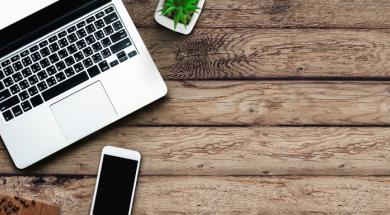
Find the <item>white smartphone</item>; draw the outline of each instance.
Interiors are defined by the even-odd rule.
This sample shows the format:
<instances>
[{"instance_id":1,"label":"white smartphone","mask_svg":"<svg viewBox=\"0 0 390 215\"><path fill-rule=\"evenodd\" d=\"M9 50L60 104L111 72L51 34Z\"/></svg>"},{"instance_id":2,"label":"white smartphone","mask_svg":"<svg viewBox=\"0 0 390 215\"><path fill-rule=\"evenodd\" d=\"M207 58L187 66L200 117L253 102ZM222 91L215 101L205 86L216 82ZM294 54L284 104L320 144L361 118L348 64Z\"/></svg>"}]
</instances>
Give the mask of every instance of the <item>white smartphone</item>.
<instances>
[{"instance_id":1,"label":"white smartphone","mask_svg":"<svg viewBox=\"0 0 390 215\"><path fill-rule=\"evenodd\" d=\"M92 203L90 215L105 215L109 214L122 215L130 215L133 201L141 158L140 152L108 146L105 146L102 152L98 174L94 195Z\"/></svg>"}]
</instances>

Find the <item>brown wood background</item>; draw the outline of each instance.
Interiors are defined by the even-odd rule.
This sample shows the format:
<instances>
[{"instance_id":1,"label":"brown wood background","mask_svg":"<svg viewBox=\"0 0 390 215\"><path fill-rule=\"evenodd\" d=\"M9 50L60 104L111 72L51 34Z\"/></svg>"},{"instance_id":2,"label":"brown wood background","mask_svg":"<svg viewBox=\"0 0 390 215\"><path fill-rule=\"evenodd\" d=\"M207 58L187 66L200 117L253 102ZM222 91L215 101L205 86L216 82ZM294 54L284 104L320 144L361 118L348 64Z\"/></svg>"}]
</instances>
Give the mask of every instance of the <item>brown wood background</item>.
<instances>
[{"instance_id":1,"label":"brown wood background","mask_svg":"<svg viewBox=\"0 0 390 215\"><path fill-rule=\"evenodd\" d=\"M100 152L104 145L112 145L139 150L144 157L137 190L134 214L390 214L390 206L390 51L390 0L207 0L204 9L194 32L189 36L178 35L157 25L152 17L158 0L124 0L129 12L137 26L169 87L169 93L167 97L136 113L25 171L15 170L3 145L0 145L0 192L37 198L60 205L63 215L88 214Z\"/></svg>"}]
</instances>

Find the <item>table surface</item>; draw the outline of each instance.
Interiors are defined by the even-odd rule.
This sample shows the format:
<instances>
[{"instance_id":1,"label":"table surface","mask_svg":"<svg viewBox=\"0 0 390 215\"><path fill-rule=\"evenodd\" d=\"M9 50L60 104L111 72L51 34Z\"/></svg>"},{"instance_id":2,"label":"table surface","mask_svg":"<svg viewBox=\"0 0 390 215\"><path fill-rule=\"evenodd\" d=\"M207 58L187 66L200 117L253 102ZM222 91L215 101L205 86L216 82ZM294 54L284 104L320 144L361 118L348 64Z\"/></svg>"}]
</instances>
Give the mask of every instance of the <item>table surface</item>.
<instances>
[{"instance_id":1,"label":"table surface","mask_svg":"<svg viewBox=\"0 0 390 215\"><path fill-rule=\"evenodd\" d=\"M106 144L138 150L144 155L133 214L299 214L303 213L358 214L389 214L390 208L390 55L390 0L245 0L207 0L199 21L193 33L188 36L179 35L157 25L152 17L158 0L124 0L126 6L169 87L169 94L164 98L25 171L15 169L4 146L0 144L0 192L44 200L61 206L63 215L88 214L100 152Z\"/></svg>"}]
</instances>

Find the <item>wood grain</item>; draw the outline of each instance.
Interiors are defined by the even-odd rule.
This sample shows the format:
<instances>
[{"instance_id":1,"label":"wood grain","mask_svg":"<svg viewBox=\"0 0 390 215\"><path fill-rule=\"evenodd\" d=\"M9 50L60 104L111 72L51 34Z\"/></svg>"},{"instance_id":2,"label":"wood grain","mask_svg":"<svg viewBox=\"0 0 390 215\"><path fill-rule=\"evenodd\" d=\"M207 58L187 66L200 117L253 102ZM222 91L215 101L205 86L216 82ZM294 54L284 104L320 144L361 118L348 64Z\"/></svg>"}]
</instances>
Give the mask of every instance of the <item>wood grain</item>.
<instances>
[{"instance_id":1,"label":"wood grain","mask_svg":"<svg viewBox=\"0 0 390 215\"><path fill-rule=\"evenodd\" d=\"M276 177L269 178L259 177L141 177L138 184L134 210L134 214L247 214L251 215L258 214L387 214L390 209L390 180L386 177ZM59 205L62 210L61 215L88 214L95 181L94 178L75 179L51 177L0 177L0 190L7 194L24 196L28 198L38 198Z\"/></svg>"},{"instance_id":2,"label":"wood grain","mask_svg":"<svg viewBox=\"0 0 390 215\"><path fill-rule=\"evenodd\" d=\"M144 109L137 114L122 122L126 124L149 125L388 125L390 121L389 109L390 105L390 86L388 82L323 82L293 81L289 82L277 81L189 81L187 82L168 82L169 94L166 98Z\"/></svg>"},{"instance_id":3,"label":"wood grain","mask_svg":"<svg viewBox=\"0 0 390 215\"><path fill-rule=\"evenodd\" d=\"M380 78L388 80L390 73L390 30L332 30L310 29L303 30L285 29L278 30L250 29L208 29L198 28L189 36L185 37L163 29L149 29L141 28L140 32L164 78L171 80L195 79L199 80L210 79L264 79L275 78L298 79L305 78L309 79L318 78L348 79L355 78L367 79Z\"/></svg>"},{"instance_id":4,"label":"wood grain","mask_svg":"<svg viewBox=\"0 0 390 215\"><path fill-rule=\"evenodd\" d=\"M217 28L236 27L277 28L389 28L390 24L388 18L390 15L390 2L386 0L329 0L325 1L317 0L252 0L244 1L222 0L207 0L199 20L197 24L197 28L208 27ZM158 0L123 0L127 8L136 25L140 27L156 27L157 25L154 20L153 15L157 5Z\"/></svg>"},{"instance_id":5,"label":"wood grain","mask_svg":"<svg viewBox=\"0 0 390 215\"><path fill-rule=\"evenodd\" d=\"M92 175L96 174L102 148L106 145L111 145L140 151L142 155L141 175L246 175L250 176L297 175L390 175L390 153L388 149L390 144L390 128L338 128L260 127L243 128L235 127L118 127L109 128L89 139L81 142L32 168L22 172L16 170L11 163L8 155L1 145L0 150L0 168L2 174L71 174Z\"/></svg>"}]
</instances>

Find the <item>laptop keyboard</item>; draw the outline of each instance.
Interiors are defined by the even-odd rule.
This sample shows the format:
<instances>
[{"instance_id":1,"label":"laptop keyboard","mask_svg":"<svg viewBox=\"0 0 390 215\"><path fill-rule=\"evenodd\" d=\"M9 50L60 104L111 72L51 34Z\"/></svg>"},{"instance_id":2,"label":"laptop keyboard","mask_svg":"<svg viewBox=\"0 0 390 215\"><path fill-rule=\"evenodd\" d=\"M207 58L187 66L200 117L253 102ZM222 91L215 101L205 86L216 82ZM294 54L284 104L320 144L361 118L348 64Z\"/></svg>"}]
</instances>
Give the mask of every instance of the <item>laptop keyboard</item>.
<instances>
[{"instance_id":1,"label":"laptop keyboard","mask_svg":"<svg viewBox=\"0 0 390 215\"><path fill-rule=\"evenodd\" d=\"M0 110L6 122L9 121L38 106L82 83L137 55L137 51L133 45L127 32L114 7L112 6L100 11L73 25L68 26L58 33L53 34L15 55L1 62L0 71Z\"/></svg>"}]
</instances>

